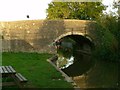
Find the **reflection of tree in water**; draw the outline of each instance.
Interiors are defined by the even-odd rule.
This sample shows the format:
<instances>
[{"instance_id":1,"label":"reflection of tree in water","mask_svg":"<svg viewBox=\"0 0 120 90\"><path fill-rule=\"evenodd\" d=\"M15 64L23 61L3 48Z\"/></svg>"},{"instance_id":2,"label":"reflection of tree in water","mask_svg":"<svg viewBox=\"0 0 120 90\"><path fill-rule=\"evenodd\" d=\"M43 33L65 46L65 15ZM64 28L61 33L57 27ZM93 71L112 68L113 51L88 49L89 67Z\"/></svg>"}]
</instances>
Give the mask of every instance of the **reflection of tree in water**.
<instances>
[{"instance_id":1,"label":"reflection of tree in water","mask_svg":"<svg viewBox=\"0 0 120 90\"><path fill-rule=\"evenodd\" d=\"M73 51L75 43L76 43L73 39L69 38L64 38L66 39L60 39L60 40L56 42L58 54L57 66L61 68L66 68L72 64L73 64L74 59L73 55Z\"/></svg>"},{"instance_id":2,"label":"reflection of tree in water","mask_svg":"<svg viewBox=\"0 0 120 90\"><path fill-rule=\"evenodd\" d=\"M91 59L90 61L90 56L88 55L82 54L84 53L79 52L79 50L85 50L87 52L91 50L91 47L89 45L87 40L83 38L81 38L77 39L79 38L64 37L66 38L63 38L56 42L57 49L58 53L58 58L57 63L58 67L62 69L64 72L70 76L78 76L88 71L90 68L92 64ZM80 39L81 39L82 40L78 40Z\"/></svg>"}]
</instances>

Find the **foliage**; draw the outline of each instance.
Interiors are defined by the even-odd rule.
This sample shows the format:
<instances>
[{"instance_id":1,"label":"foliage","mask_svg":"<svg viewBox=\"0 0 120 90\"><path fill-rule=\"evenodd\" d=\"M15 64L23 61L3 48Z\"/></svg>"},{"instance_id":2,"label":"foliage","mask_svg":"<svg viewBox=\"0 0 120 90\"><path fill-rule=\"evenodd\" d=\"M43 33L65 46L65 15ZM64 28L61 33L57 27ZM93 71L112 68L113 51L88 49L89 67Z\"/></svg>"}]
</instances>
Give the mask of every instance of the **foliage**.
<instances>
[{"instance_id":1,"label":"foliage","mask_svg":"<svg viewBox=\"0 0 120 90\"><path fill-rule=\"evenodd\" d=\"M111 8L116 9L118 10L118 11L114 12L111 11L109 14L104 14L103 16L96 19L97 25L98 30L96 31L98 32L97 35L100 38L98 39L100 44L97 48L96 53L99 55L95 55L100 58L98 59L104 60L102 59L106 60L119 61L120 61L120 46L119 48L120 44L120 36L119 32L120 34L119 22L120 24L119 19L119 13L118 4L120 3L114 1L113 3L113 7Z\"/></svg>"},{"instance_id":2,"label":"foliage","mask_svg":"<svg viewBox=\"0 0 120 90\"><path fill-rule=\"evenodd\" d=\"M72 39L68 37L66 38L67 37L61 39L61 41L60 48L57 49L59 50L57 50L59 55L62 56L67 57L65 58L70 58L73 54L73 52L74 46L76 42Z\"/></svg>"},{"instance_id":3,"label":"foliage","mask_svg":"<svg viewBox=\"0 0 120 90\"><path fill-rule=\"evenodd\" d=\"M49 5L48 9L47 10L47 19L77 19L88 20L92 19L92 20L96 18L97 18L102 15L102 11L106 9L106 7L100 2L51 2Z\"/></svg>"},{"instance_id":4,"label":"foliage","mask_svg":"<svg viewBox=\"0 0 120 90\"><path fill-rule=\"evenodd\" d=\"M99 58L101 60L119 60L118 57L119 56L118 53L120 50L120 48L118 47L120 44L120 30L118 28L118 16L114 16L116 15L112 12L109 14L104 14L102 11L106 9L106 6L102 5L102 3L100 2L68 2L51 2L47 10L47 19L74 19L91 20L95 20L96 22L96 27L97 27L96 31L96 35L97 39L96 38L97 44L96 49L94 55L95 53L96 58ZM114 8L116 8L115 6Z\"/></svg>"},{"instance_id":5,"label":"foliage","mask_svg":"<svg viewBox=\"0 0 120 90\"><path fill-rule=\"evenodd\" d=\"M112 16L112 14L108 15L105 15L102 17L98 19L97 20L97 25L96 23L97 28L97 32L96 34L98 42L99 43L95 52L96 53L95 56L98 56L96 57L102 60L119 61L118 56L119 56L118 53L120 51L118 47L118 46L120 42L119 43L120 35L119 36L120 31L118 29L118 23L117 18L116 16Z\"/></svg>"}]
</instances>

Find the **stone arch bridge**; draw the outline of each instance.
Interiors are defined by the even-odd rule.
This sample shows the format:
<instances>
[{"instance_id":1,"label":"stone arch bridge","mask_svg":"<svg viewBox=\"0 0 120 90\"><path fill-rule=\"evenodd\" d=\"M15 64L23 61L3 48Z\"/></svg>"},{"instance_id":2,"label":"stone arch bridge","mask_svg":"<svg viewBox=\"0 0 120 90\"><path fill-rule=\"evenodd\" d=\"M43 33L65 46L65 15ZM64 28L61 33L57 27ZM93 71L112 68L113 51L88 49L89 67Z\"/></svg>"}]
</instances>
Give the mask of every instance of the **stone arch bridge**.
<instances>
[{"instance_id":1,"label":"stone arch bridge","mask_svg":"<svg viewBox=\"0 0 120 90\"><path fill-rule=\"evenodd\" d=\"M95 37L94 33L95 29L94 24L93 26L94 21L82 20L30 20L26 21L22 21L6 22L0 22L0 28L2 31L2 50L5 51L13 51L20 52L18 51L27 52L50 52L54 53L56 51L54 46L52 46L52 44L54 41L59 39L68 35L80 35L90 40L90 41L95 43Z\"/></svg>"}]
</instances>

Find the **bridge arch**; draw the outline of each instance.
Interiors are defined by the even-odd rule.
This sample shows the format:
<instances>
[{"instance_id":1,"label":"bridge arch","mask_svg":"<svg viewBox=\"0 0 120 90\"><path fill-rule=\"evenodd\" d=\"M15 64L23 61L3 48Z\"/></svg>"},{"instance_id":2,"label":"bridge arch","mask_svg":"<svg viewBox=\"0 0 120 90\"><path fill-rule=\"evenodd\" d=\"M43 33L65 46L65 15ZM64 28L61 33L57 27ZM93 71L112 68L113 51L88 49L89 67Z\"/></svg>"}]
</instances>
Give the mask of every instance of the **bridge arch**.
<instances>
[{"instance_id":1,"label":"bridge arch","mask_svg":"<svg viewBox=\"0 0 120 90\"><path fill-rule=\"evenodd\" d=\"M62 70L65 72L65 73L71 76L78 76L83 74L89 71L91 68L94 62L95 61L91 60L91 54L93 50L94 46L94 43L92 38L85 34L84 33L74 32L70 33L72 32L69 32L65 33L61 35L57 38L56 37L55 42L59 41L57 40L64 41L65 38L70 38L74 40L75 42L76 40L76 43L75 48L73 48L75 52L74 51L72 55L76 58L74 58L74 63L68 67ZM65 53L69 52L69 50L65 52ZM84 66L84 71L83 69Z\"/></svg>"},{"instance_id":2,"label":"bridge arch","mask_svg":"<svg viewBox=\"0 0 120 90\"><path fill-rule=\"evenodd\" d=\"M94 47L95 44L94 39L89 35L84 33L78 32L72 31L74 32L68 32L60 35L54 40L55 42L65 37L70 36L75 36L76 35L81 36L89 40L93 45Z\"/></svg>"}]
</instances>

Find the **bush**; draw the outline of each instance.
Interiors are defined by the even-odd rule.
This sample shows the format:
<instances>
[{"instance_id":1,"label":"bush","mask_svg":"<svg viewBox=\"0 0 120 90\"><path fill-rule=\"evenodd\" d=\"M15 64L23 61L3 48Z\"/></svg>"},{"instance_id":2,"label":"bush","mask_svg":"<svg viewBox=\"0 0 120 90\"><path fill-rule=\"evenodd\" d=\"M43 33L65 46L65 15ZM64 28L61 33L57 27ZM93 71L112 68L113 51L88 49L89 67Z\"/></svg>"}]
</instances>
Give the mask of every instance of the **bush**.
<instances>
[{"instance_id":1,"label":"bush","mask_svg":"<svg viewBox=\"0 0 120 90\"><path fill-rule=\"evenodd\" d=\"M105 19L98 20L96 24L96 35L97 43L96 48L93 55L96 59L102 60L115 61L119 61L119 60L118 56L119 58L118 51L119 53L118 43L119 45L118 36L115 34L119 34L117 33L118 29L113 26L115 25L116 27L117 20L115 24L115 21L114 21L114 25L109 25L112 24L113 24L113 21L112 23L108 21L108 18L103 18ZM110 19L109 19L110 21L112 20ZM116 20L115 19L111 19L114 20ZM110 18L112 18L111 16Z\"/></svg>"}]
</instances>

